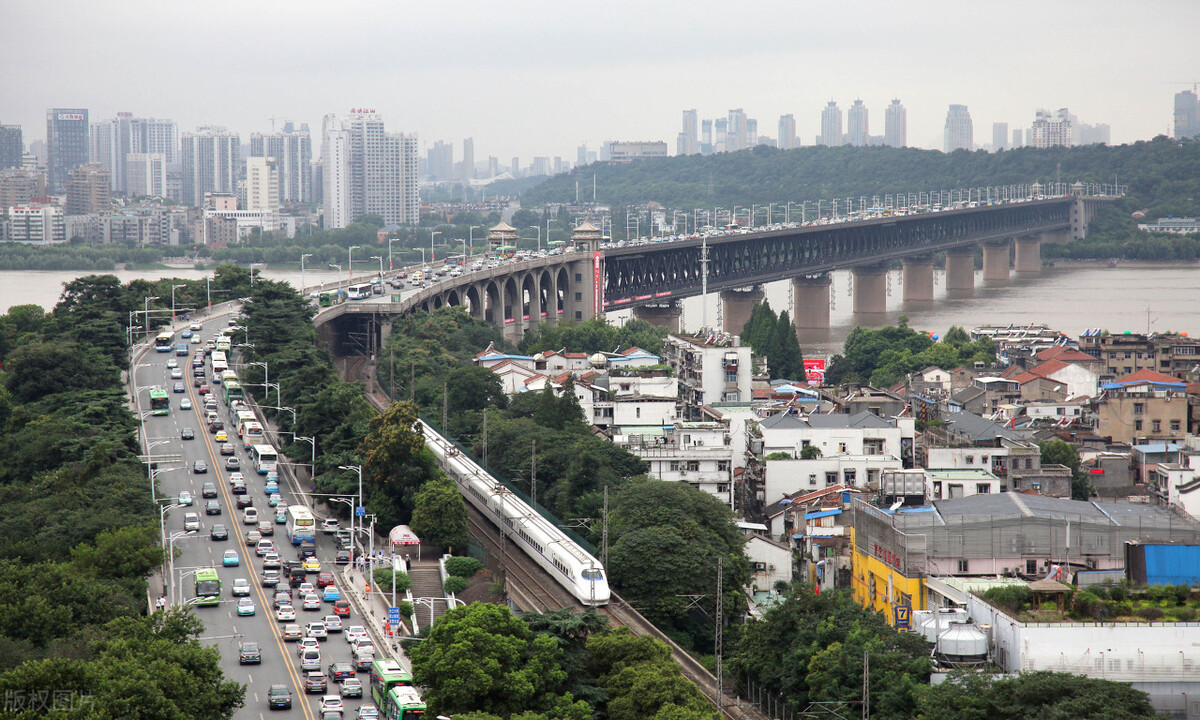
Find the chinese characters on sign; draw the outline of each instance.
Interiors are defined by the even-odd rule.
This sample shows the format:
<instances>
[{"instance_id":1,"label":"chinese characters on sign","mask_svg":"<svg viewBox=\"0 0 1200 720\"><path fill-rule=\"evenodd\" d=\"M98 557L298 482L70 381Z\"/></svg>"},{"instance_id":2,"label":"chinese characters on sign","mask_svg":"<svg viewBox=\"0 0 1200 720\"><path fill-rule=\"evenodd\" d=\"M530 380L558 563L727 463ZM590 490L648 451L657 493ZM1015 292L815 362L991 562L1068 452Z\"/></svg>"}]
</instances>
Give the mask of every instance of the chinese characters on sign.
<instances>
[{"instance_id":1,"label":"chinese characters on sign","mask_svg":"<svg viewBox=\"0 0 1200 720\"><path fill-rule=\"evenodd\" d=\"M872 544L872 555L878 559L886 563L896 569L903 571L902 560L898 555L887 548L881 545L877 541Z\"/></svg>"}]
</instances>

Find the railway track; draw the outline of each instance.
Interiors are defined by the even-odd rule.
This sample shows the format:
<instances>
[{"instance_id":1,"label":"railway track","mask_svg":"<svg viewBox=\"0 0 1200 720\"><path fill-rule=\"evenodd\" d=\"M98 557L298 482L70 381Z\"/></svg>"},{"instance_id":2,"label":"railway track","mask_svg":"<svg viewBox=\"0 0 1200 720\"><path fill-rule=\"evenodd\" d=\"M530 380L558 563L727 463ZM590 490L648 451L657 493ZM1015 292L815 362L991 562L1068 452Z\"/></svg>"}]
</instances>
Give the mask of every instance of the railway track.
<instances>
[{"instance_id":1,"label":"railway track","mask_svg":"<svg viewBox=\"0 0 1200 720\"><path fill-rule=\"evenodd\" d=\"M506 592L523 607L536 607L546 611L574 608L582 610L584 606L551 579L544 570L530 561L520 549L510 544L502 547L497 526L466 502L470 535L484 545L491 563L489 569L504 577ZM734 720L767 720L766 716L754 705L744 700L721 692L714 674L634 609L612 590L612 598L608 605L596 609L609 618L611 624L628 627L635 635L649 635L668 645L683 676L695 684L724 717ZM373 384L367 381L368 361L363 357L344 358L344 372L347 380L368 382L367 400L380 412L384 412L392 401L384 393L369 390Z\"/></svg>"}]
</instances>

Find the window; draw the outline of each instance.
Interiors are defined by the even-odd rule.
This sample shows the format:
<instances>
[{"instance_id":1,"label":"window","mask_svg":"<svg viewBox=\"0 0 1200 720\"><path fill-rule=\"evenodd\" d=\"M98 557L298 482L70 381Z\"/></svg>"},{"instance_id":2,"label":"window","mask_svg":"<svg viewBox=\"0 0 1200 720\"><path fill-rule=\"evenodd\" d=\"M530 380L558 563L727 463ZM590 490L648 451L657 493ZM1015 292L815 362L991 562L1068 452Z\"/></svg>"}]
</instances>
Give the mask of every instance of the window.
<instances>
[{"instance_id":1,"label":"window","mask_svg":"<svg viewBox=\"0 0 1200 720\"><path fill-rule=\"evenodd\" d=\"M837 484L838 478L838 473L834 472L826 472L826 485L829 486Z\"/></svg>"},{"instance_id":2,"label":"window","mask_svg":"<svg viewBox=\"0 0 1200 720\"><path fill-rule=\"evenodd\" d=\"M1131 359L1132 353L1130 352L1125 352L1124 355L1124 359Z\"/></svg>"},{"instance_id":3,"label":"window","mask_svg":"<svg viewBox=\"0 0 1200 720\"><path fill-rule=\"evenodd\" d=\"M801 441L801 448L809 447L811 443L809 440L806 439Z\"/></svg>"},{"instance_id":4,"label":"window","mask_svg":"<svg viewBox=\"0 0 1200 720\"><path fill-rule=\"evenodd\" d=\"M1152 421L1152 431L1156 433L1161 432L1161 420L1156 419Z\"/></svg>"},{"instance_id":5,"label":"window","mask_svg":"<svg viewBox=\"0 0 1200 720\"><path fill-rule=\"evenodd\" d=\"M839 453L845 454L847 451L847 444L843 442L839 444Z\"/></svg>"},{"instance_id":6,"label":"window","mask_svg":"<svg viewBox=\"0 0 1200 720\"><path fill-rule=\"evenodd\" d=\"M965 458L965 463L969 465L974 463L974 456L972 455L967 455Z\"/></svg>"},{"instance_id":7,"label":"window","mask_svg":"<svg viewBox=\"0 0 1200 720\"><path fill-rule=\"evenodd\" d=\"M679 470L680 463L677 461L671 461L669 464L669 470L674 472Z\"/></svg>"},{"instance_id":8,"label":"window","mask_svg":"<svg viewBox=\"0 0 1200 720\"><path fill-rule=\"evenodd\" d=\"M1143 421L1140 419L1134 421L1134 429L1137 431L1141 431L1143 428Z\"/></svg>"},{"instance_id":9,"label":"window","mask_svg":"<svg viewBox=\"0 0 1200 720\"><path fill-rule=\"evenodd\" d=\"M641 408L639 407L635 409L635 417L637 418L641 418Z\"/></svg>"},{"instance_id":10,"label":"window","mask_svg":"<svg viewBox=\"0 0 1200 720\"><path fill-rule=\"evenodd\" d=\"M699 461L687 461L687 470L691 472L695 472L699 471Z\"/></svg>"},{"instance_id":11,"label":"window","mask_svg":"<svg viewBox=\"0 0 1200 720\"><path fill-rule=\"evenodd\" d=\"M727 371L725 374L725 383L736 383L738 378L736 370L731 372Z\"/></svg>"},{"instance_id":12,"label":"window","mask_svg":"<svg viewBox=\"0 0 1200 720\"><path fill-rule=\"evenodd\" d=\"M575 282L582 282L582 276L580 273L576 273L575 276Z\"/></svg>"},{"instance_id":13,"label":"window","mask_svg":"<svg viewBox=\"0 0 1200 720\"><path fill-rule=\"evenodd\" d=\"M809 475L809 486L817 486L817 475L814 473Z\"/></svg>"},{"instance_id":14,"label":"window","mask_svg":"<svg viewBox=\"0 0 1200 720\"><path fill-rule=\"evenodd\" d=\"M717 466L718 471L723 472L728 472L730 468L730 462L722 460L723 461L718 461Z\"/></svg>"},{"instance_id":15,"label":"window","mask_svg":"<svg viewBox=\"0 0 1200 720\"><path fill-rule=\"evenodd\" d=\"M965 573L969 572L968 565L968 560L964 559L960 559L958 562L958 573Z\"/></svg>"},{"instance_id":16,"label":"window","mask_svg":"<svg viewBox=\"0 0 1200 720\"><path fill-rule=\"evenodd\" d=\"M976 483L976 494L988 494L990 491L990 483Z\"/></svg>"},{"instance_id":17,"label":"window","mask_svg":"<svg viewBox=\"0 0 1200 720\"><path fill-rule=\"evenodd\" d=\"M856 480L856 469L847 469L843 471L844 482L846 485L853 486Z\"/></svg>"},{"instance_id":18,"label":"window","mask_svg":"<svg viewBox=\"0 0 1200 720\"><path fill-rule=\"evenodd\" d=\"M1025 469L1033 469L1033 458L1028 456L1025 460Z\"/></svg>"},{"instance_id":19,"label":"window","mask_svg":"<svg viewBox=\"0 0 1200 720\"><path fill-rule=\"evenodd\" d=\"M1026 563L1026 569L1025 567L1026 574L1032 575L1037 573L1037 559L1027 559L1025 565Z\"/></svg>"},{"instance_id":20,"label":"window","mask_svg":"<svg viewBox=\"0 0 1200 720\"><path fill-rule=\"evenodd\" d=\"M1139 415L1144 413L1144 403L1134 403L1133 410L1134 414L1139 414Z\"/></svg>"},{"instance_id":21,"label":"window","mask_svg":"<svg viewBox=\"0 0 1200 720\"><path fill-rule=\"evenodd\" d=\"M1180 431L1181 427L1181 422L1178 420L1170 420L1170 428L1172 432L1176 432Z\"/></svg>"}]
</instances>

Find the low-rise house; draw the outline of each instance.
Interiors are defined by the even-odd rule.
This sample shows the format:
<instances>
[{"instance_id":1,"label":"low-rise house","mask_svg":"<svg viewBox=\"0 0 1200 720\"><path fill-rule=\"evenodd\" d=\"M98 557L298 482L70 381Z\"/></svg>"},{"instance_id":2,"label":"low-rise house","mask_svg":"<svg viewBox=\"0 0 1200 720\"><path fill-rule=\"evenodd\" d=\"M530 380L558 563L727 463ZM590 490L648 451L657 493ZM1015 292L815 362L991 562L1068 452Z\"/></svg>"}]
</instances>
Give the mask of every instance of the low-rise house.
<instances>
[{"instance_id":1,"label":"low-rise house","mask_svg":"<svg viewBox=\"0 0 1200 720\"><path fill-rule=\"evenodd\" d=\"M1188 414L1187 384L1171 376L1151 370L1140 370L1118 380L1101 386L1102 392L1097 401L1097 433L1111 437L1113 441L1135 444L1182 441L1186 433Z\"/></svg>"}]
</instances>

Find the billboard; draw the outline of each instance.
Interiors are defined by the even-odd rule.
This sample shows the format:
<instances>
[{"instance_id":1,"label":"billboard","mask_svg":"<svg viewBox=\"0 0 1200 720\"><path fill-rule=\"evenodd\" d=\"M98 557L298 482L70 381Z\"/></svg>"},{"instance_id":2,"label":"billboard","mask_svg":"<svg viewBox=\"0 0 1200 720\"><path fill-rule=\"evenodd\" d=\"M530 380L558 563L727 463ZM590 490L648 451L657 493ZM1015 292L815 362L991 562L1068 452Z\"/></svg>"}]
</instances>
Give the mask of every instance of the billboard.
<instances>
[{"instance_id":1,"label":"billboard","mask_svg":"<svg viewBox=\"0 0 1200 720\"><path fill-rule=\"evenodd\" d=\"M603 311L602 252L596 251L593 257L593 315L600 316Z\"/></svg>"},{"instance_id":2,"label":"billboard","mask_svg":"<svg viewBox=\"0 0 1200 720\"><path fill-rule=\"evenodd\" d=\"M805 359L803 363L808 385L823 385L826 367L826 360L822 358L820 359Z\"/></svg>"}]
</instances>

